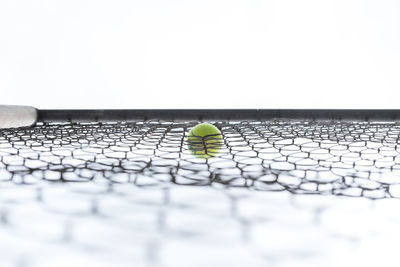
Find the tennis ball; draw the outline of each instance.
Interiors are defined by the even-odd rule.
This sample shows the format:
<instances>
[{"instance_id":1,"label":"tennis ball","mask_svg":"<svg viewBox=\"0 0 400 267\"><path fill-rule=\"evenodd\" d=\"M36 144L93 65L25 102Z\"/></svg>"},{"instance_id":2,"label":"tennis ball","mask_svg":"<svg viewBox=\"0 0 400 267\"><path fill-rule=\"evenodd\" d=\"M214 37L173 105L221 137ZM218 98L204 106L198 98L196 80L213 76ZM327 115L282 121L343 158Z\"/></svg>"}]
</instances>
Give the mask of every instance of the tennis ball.
<instances>
[{"instance_id":1,"label":"tennis ball","mask_svg":"<svg viewBox=\"0 0 400 267\"><path fill-rule=\"evenodd\" d=\"M189 133L188 140L188 147L192 154L199 158L208 158L216 156L220 150L222 146L223 142L221 133L218 128L211 124L203 123L198 125L191 129Z\"/></svg>"}]
</instances>

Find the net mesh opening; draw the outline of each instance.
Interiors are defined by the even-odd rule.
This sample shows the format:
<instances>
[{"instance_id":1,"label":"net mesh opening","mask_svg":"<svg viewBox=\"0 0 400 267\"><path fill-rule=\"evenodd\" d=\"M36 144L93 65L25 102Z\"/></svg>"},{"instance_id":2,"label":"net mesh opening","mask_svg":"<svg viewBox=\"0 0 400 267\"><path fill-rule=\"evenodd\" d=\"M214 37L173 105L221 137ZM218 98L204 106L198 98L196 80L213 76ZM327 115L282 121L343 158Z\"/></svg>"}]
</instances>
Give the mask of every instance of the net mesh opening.
<instances>
[{"instance_id":1,"label":"net mesh opening","mask_svg":"<svg viewBox=\"0 0 400 267\"><path fill-rule=\"evenodd\" d=\"M89 123L41 123L31 128L0 130L0 181L27 184L33 184L45 181L52 182L105 182L112 186L117 183L129 183L143 187L162 187L171 184L190 186L206 186L243 187L259 191L288 191L294 194L311 194L340 195L375 199L400 197L400 153L398 148L400 129L400 122L345 122L294 120L278 121L217 121L212 123L221 130L223 143L218 153L208 158L196 157L188 146L188 133L198 122L194 121L180 122L164 121Z\"/></svg>"}]
</instances>

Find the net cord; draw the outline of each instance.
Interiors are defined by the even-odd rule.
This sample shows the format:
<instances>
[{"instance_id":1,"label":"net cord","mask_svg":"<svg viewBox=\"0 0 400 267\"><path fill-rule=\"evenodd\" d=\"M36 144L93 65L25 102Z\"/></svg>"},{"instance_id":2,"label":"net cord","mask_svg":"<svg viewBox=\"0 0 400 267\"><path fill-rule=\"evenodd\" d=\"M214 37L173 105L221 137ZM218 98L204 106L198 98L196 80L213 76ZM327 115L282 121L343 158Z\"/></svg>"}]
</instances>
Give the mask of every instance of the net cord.
<instances>
[{"instance_id":1,"label":"net cord","mask_svg":"<svg viewBox=\"0 0 400 267\"><path fill-rule=\"evenodd\" d=\"M38 122L71 122L90 121L94 122L103 121L135 121L158 120L172 120L176 121L195 120L199 121L214 120L261 120L284 119L328 120L341 121L400 121L400 110L394 109L381 109L377 110L369 109L104 109L98 110L80 109L74 110L38 110Z\"/></svg>"}]
</instances>

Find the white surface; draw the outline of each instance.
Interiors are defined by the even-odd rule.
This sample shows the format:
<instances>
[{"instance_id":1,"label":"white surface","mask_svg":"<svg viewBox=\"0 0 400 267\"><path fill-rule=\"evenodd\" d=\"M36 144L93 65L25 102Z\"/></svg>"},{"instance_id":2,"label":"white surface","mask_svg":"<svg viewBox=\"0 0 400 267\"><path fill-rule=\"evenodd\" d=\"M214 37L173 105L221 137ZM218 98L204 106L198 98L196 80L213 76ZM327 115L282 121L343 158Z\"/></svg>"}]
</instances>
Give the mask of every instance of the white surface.
<instances>
[{"instance_id":1,"label":"white surface","mask_svg":"<svg viewBox=\"0 0 400 267\"><path fill-rule=\"evenodd\" d=\"M366 1L350 0L261 1L256 0L230 1L225 0L193 1L130 1L126 0L108 1L89 0L57 1L44 0L34 1L22 1L2 0L0 4L0 88L2 104L30 105L43 108L398 108L400 81L400 39L399 2L395 0Z\"/></svg>"},{"instance_id":2,"label":"white surface","mask_svg":"<svg viewBox=\"0 0 400 267\"><path fill-rule=\"evenodd\" d=\"M400 214L392 211L399 209L399 199L390 199L373 201L365 199L316 195L291 195L287 192L260 192L243 189L223 190L211 187L174 186L168 189L137 187L131 184L116 185L113 191L107 191L108 184L80 183L71 184L47 183L42 182L38 185L17 185L10 182L2 183L0 213L8 222L0 224L0 265L8 267L52 267L56 266L145 267L185 267L189 266L258 267L267 266L282 267L293 266L310 267L363 266L367 267L386 266L398 261L399 234L398 229ZM93 213L90 206L95 202L98 207L98 213ZM43 192L43 201L37 201L36 192ZM72 198L82 205L68 205ZM165 200L166 194L171 201ZM76 209L65 209L69 206ZM236 204L236 209L231 208Z\"/></svg>"},{"instance_id":3,"label":"white surface","mask_svg":"<svg viewBox=\"0 0 400 267\"><path fill-rule=\"evenodd\" d=\"M0 105L0 129L4 128L8 128L27 127L32 125L36 123L37 115L37 111L35 108L27 106L22 106Z\"/></svg>"}]
</instances>

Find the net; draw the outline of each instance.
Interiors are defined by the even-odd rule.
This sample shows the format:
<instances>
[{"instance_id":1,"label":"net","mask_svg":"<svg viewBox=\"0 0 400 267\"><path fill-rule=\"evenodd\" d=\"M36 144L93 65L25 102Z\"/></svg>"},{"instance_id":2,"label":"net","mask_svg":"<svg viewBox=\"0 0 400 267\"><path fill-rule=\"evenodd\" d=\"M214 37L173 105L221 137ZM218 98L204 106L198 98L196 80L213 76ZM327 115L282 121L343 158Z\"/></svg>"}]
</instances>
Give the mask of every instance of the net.
<instances>
[{"instance_id":1,"label":"net","mask_svg":"<svg viewBox=\"0 0 400 267\"><path fill-rule=\"evenodd\" d=\"M222 145L211 157L197 157L188 141L188 133L199 121L184 121L154 120L131 122L92 122L38 123L36 127L0 130L0 266L9 267L97 266L107 267L116 266L174 267L203 266L338 266L359 265L368 266L396 261L399 217L395 211L400 207L400 174L399 147L400 122L366 122L298 120L213 121L221 131Z\"/></svg>"},{"instance_id":2,"label":"net","mask_svg":"<svg viewBox=\"0 0 400 267\"><path fill-rule=\"evenodd\" d=\"M273 121L217 121L213 123L222 131L223 145L218 154L209 158L200 158L193 155L188 146L187 133L199 122L147 121L143 122L75 123L39 123L36 127L4 130L0 131L0 178L2 182L34 184L40 181L61 182L88 182L93 181L107 183L111 187L116 183L129 183L142 187L166 186L173 184L192 186L202 186L243 187L259 191L287 191L294 194L308 194L341 195L374 199L399 197L400 169L399 135L400 131L400 124L395 122L378 122L286 121Z\"/></svg>"}]
</instances>

